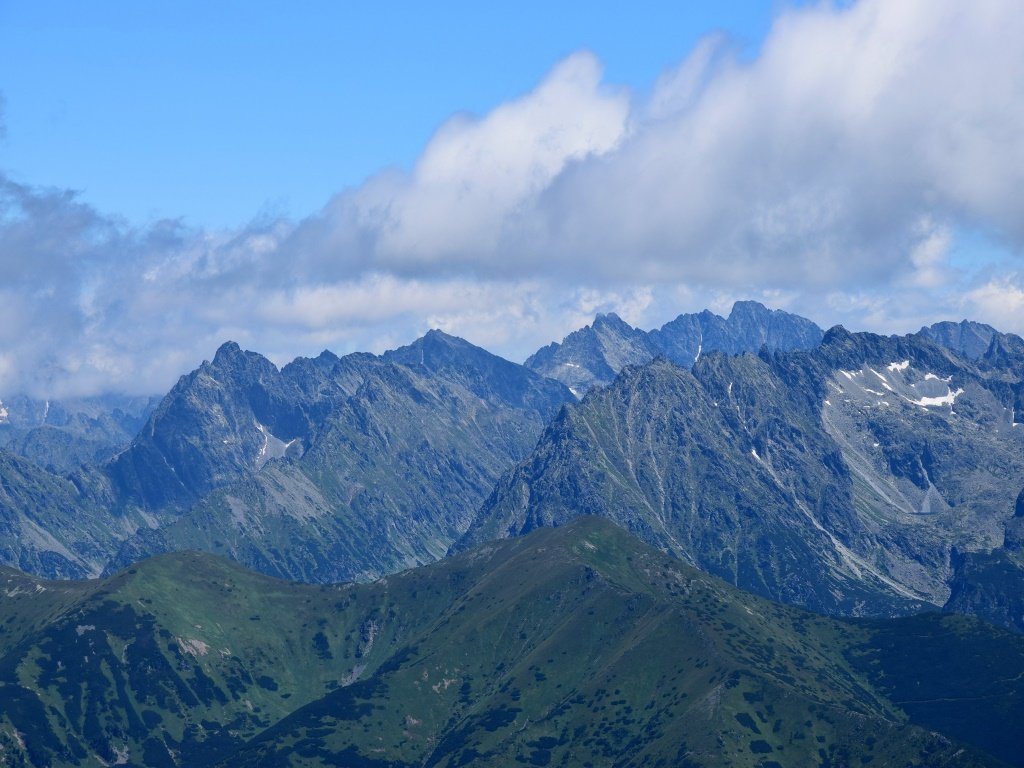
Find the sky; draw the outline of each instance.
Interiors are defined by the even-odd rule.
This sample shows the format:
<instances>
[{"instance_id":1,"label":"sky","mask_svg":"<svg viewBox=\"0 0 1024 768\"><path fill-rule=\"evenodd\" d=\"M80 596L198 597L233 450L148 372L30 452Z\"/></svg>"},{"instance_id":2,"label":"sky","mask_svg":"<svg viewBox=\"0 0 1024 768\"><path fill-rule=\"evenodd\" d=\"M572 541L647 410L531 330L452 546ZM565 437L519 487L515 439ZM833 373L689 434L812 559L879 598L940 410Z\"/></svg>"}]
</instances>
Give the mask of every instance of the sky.
<instances>
[{"instance_id":1,"label":"sky","mask_svg":"<svg viewBox=\"0 0 1024 768\"><path fill-rule=\"evenodd\" d=\"M1012 0L863 0L839 3L791 2L478 3L40 2L0 0L0 394L79 395L111 391L159 394L230 338L283 364L297 355L394 348L437 326L516 361L609 310L646 329L705 307L726 315L733 301L746 298L854 330L905 334L937 320L970 318L1024 334L1024 47L1024 16Z\"/></svg>"}]
</instances>

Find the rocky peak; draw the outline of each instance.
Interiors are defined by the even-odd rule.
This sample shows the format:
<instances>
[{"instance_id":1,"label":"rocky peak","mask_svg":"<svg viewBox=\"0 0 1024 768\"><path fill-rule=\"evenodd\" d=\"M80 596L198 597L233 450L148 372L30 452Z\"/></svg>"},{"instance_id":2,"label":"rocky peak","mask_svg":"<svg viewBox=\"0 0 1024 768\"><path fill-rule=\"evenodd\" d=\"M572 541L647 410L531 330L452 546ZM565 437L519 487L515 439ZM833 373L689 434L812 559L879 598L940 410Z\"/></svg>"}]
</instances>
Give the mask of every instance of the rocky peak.
<instances>
[{"instance_id":1,"label":"rocky peak","mask_svg":"<svg viewBox=\"0 0 1024 768\"><path fill-rule=\"evenodd\" d=\"M779 310L771 310L756 301L740 301L735 303L727 320L707 310L694 314L683 314L659 328L646 332L631 326L613 313L598 314L593 323L566 336L560 344L552 344L538 351L526 361L527 367L564 382L580 394L593 386L609 384L625 366L643 364L662 354L679 366L691 367L702 355L716 349L735 355L744 352L757 353L763 346L770 350L812 349L821 341L822 330L810 320Z\"/></svg>"},{"instance_id":2,"label":"rocky peak","mask_svg":"<svg viewBox=\"0 0 1024 768\"><path fill-rule=\"evenodd\" d=\"M600 313L596 315L592 326L595 330L602 329L612 330L621 333L628 334L637 330L623 320L614 312Z\"/></svg>"},{"instance_id":3,"label":"rocky peak","mask_svg":"<svg viewBox=\"0 0 1024 768\"><path fill-rule=\"evenodd\" d=\"M919 335L926 337L973 360L982 356L989 347L992 340L999 333L989 325L966 320L960 322L944 321L924 327L919 331Z\"/></svg>"},{"instance_id":4,"label":"rocky peak","mask_svg":"<svg viewBox=\"0 0 1024 768\"><path fill-rule=\"evenodd\" d=\"M773 311L769 309L759 302L751 300L741 300L734 302L728 318L728 322L737 322L744 319L764 320L772 315Z\"/></svg>"},{"instance_id":5,"label":"rocky peak","mask_svg":"<svg viewBox=\"0 0 1024 768\"><path fill-rule=\"evenodd\" d=\"M220 367L228 365L243 358L244 353L237 342L231 341L227 341L218 348L213 359L213 365Z\"/></svg>"},{"instance_id":6,"label":"rocky peak","mask_svg":"<svg viewBox=\"0 0 1024 768\"><path fill-rule=\"evenodd\" d=\"M444 375L460 382L479 397L488 400L496 399L516 407L535 408L545 413L551 413L563 403L574 398L565 386L545 378L523 366L513 363L459 338L435 329L408 345L384 354L385 361L418 371Z\"/></svg>"}]
</instances>

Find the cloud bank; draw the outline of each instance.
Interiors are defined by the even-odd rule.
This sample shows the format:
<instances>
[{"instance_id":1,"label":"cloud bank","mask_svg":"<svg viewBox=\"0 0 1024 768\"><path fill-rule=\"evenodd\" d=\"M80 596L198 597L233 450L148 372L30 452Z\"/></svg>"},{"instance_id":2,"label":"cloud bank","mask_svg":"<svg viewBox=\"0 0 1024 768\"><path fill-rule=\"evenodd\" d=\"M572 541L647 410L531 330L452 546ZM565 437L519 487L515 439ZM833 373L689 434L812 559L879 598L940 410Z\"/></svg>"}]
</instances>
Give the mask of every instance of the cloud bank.
<instances>
[{"instance_id":1,"label":"cloud bank","mask_svg":"<svg viewBox=\"0 0 1024 768\"><path fill-rule=\"evenodd\" d=\"M0 178L0 390L61 394L117 390L159 392L230 337L279 361L327 347L339 352L396 346L437 325L516 359L611 308L645 328L703 306L726 310L734 298L755 297L823 323L890 332L912 330L924 323L967 316L1024 333L1024 225L1019 192L1024 184L1024 16L1010 0L863 1L847 8L824 5L781 13L755 59L742 61L726 39L708 37L643 96L603 80L599 59L582 51L557 64L535 89L480 116L455 115L437 130L410 172L388 170L338 195L305 221L258 221L235 233L198 231L174 221L138 228L89 208L68 192L36 189Z\"/></svg>"}]
</instances>

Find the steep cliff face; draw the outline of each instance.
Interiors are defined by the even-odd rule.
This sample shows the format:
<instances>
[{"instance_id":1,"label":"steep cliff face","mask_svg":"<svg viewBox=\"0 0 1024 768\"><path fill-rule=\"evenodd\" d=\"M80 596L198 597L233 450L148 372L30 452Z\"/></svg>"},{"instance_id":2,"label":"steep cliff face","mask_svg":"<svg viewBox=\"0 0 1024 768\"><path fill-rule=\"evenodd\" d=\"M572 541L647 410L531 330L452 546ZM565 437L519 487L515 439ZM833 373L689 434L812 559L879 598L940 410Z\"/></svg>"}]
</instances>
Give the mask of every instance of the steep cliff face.
<instances>
[{"instance_id":1,"label":"steep cliff face","mask_svg":"<svg viewBox=\"0 0 1024 768\"><path fill-rule=\"evenodd\" d=\"M282 455L286 445L311 441L319 423L362 378L368 356L358 354L342 360L327 352L313 360L300 359L280 370L260 354L243 351L231 341L220 348L213 359L182 378L165 397L131 445L111 462L107 471L124 502L150 509L174 508L183 509L219 485L259 470L268 459Z\"/></svg>"},{"instance_id":2,"label":"steep cliff face","mask_svg":"<svg viewBox=\"0 0 1024 768\"><path fill-rule=\"evenodd\" d=\"M970 360L976 360L985 354L992 342L993 338L1001 335L994 327L985 324L964 320L958 323L947 321L940 322L922 328L918 333L945 347L953 350Z\"/></svg>"},{"instance_id":3,"label":"steep cliff face","mask_svg":"<svg viewBox=\"0 0 1024 768\"><path fill-rule=\"evenodd\" d=\"M1024 489L1016 499L1013 516L1005 523L1003 546L976 552L955 552L953 558L954 576L951 582L951 593L944 609L951 612L979 616L992 623L1024 634Z\"/></svg>"}]
</instances>

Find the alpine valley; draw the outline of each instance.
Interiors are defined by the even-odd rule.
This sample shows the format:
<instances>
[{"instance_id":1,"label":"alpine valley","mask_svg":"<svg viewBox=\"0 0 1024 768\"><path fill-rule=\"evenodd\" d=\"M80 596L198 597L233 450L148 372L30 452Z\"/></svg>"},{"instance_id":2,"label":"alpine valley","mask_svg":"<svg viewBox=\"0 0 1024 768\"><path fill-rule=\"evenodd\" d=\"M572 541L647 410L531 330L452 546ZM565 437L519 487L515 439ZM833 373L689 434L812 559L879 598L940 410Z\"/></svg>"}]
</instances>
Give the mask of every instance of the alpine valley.
<instances>
[{"instance_id":1,"label":"alpine valley","mask_svg":"<svg viewBox=\"0 0 1024 768\"><path fill-rule=\"evenodd\" d=\"M438 330L384 355L324 353L280 367L230 341L159 399L108 397L57 402L10 395L0 409L0 724L1 765L663 765L667 766L1024 765L1024 597L1024 340L975 322L940 323L903 337L851 332L741 301L723 318L705 310L645 332L608 313L517 365Z\"/></svg>"}]
</instances>

